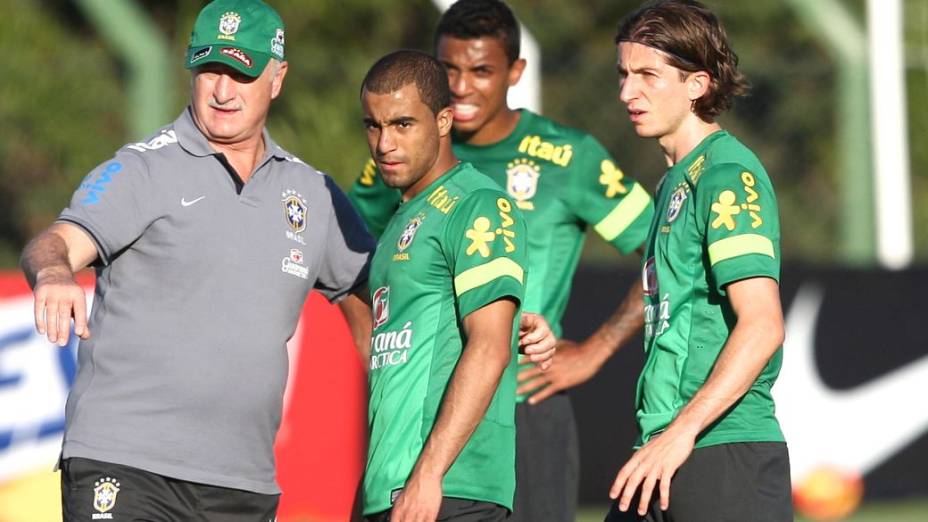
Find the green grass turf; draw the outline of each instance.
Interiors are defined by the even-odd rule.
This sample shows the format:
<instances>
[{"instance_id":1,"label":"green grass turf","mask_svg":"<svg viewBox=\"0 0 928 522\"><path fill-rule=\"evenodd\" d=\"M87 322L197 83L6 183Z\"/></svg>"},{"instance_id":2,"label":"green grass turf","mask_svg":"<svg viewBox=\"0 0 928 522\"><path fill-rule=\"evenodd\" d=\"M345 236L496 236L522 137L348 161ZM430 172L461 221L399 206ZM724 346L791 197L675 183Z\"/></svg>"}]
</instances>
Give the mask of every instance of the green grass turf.
<instances>
[{"instance_id":1,"label":"green grass turf","mask_svg":"<svg viewBox=\"0 0 928 522\"><path fill-rule=\"evenodd\" d=\"M876 501L864 503L851 517L843 519L844 522L924 522L928 521L928 498L918 498L894 501ZM579 510L577 522L602 522L608 508L606 506L600 507L594 507L584 506ZM796 517L797 522L813 522L808 518Z\"/></svg>"}]
</instances>

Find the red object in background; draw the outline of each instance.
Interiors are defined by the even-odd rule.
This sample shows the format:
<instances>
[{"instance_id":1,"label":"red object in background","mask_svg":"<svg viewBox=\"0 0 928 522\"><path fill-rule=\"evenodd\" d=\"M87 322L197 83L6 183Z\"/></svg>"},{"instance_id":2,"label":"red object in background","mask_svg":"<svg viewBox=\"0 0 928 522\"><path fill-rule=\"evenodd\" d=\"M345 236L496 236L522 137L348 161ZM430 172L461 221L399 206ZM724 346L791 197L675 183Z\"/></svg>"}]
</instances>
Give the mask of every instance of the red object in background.
<instances>
[{"instance_id":1,"label":"red object in background","mask_svg":"<svg viewBox=\"0 0 928 522\"><path fill-rule=\"evenodd\" d=\"M330 304L318 293L312 291L302 312L299 345L282 424L277 440L276 449L278 479L282 492L278 516L281 522L344 522L350 518L364 464L367 425L366 412L367 378L360 358L356 351L347 325L338 307Z\"/></svg>"},{"instance_id":2,"label":"red object in background","mask_svg":"<svg viewBox=\"0 0 928 522\"><path fill-rule=\"evenodd\" d=\"M305 303L297 333L299 345L291 362L297 366L290 373L292 380L275 449L279 484L282 490L278 519L282 522L342 522L350 520L364 463L367 425L366 412L367 378L359 356L356 351L347 325L338 307L330 304L318 293L312 292ZM30 291L22 274L14 271L1 271L0 276L0 299L28 295ZM78 273L78 280L91 293L94 280L92 271Z\"/></svg>"}]
</instances>

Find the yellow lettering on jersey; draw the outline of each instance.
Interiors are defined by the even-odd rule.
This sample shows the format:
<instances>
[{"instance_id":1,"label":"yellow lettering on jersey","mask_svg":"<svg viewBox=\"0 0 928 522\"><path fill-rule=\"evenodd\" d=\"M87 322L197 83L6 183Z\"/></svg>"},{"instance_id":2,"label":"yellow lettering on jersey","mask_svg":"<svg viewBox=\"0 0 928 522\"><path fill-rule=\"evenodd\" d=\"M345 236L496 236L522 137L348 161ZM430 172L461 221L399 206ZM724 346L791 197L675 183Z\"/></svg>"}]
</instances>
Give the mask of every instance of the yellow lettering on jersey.
<instances>
[{"instance_id":1,"label":"yellow lettering on jersey","mask_svg":"<svg viewBox=\"0 0 928 522\"><path fill-rule=\"evenodd\" d=\"M409 253L405 252L400 252L402 253L397 253L393 255L392 260L395 261L408 261L410 258Z\"/></svg>"},{"instance_id":2,"label":"yellow lettering on jersey","mask_svg":"<svg viewBox=\"0 0 928 522\"><path fill-rule=\"evenodd\" d=\"M481 216L475 219L472 229L465 232L465 237L471 240L471 243L466 250L466 255L472 255L478 251L482 257L488 257L490 253L488 244L495 240L496 235L489 231L491 223L489 219Z\"/></svg>"},{"instance_id":3,"label":"yellow lettering on jersey","mask_svg":"<svg viewBox=\"0 0 928 522\"><path fill-rule=\"evenodd\" d=\"M716 213L718 217L710 224L714 230L724 225L730 231L734 230L735 226L734 216L740 213L741 209L738 205L735 205L736 196L734 192L730 190L725 190L719 196L719 200L711 205L711 210Z\"/></svg>"},{"instance_id":4,"label":"yellow lettering on jersey","mask_svg":"<svg viewBox=\"0 0 928 522\"><path fill-rule=\"evenodd\" d=\"M573 152L572 145L568 144L562 146L554 145L553 143L542 141L541 137L537 135L527 135L522 139L518 148L519 152L526 154L532 157L546 160L561 166L566 167L571 161Z\"/></svg>"},{"instance_id":5,"label":"yellow lettering on jersey","mask_svg":"<svg viewBox=\"0 0 928 522\"><path fill-rule=\"evenodd\" d=\"M359 180L360 183L365 186L371 186L375 183L376 175L377 171L375 163L371 158L365 164L363 168L361 176Z\"/></svg>"},{"instance_id":6,"label":"yellow lettering on jersey","mask_svg":"<svg viewBox=\"0 0 928 522\"><path fill-rule=\"evenodd\" d=\"M759 199L759 195L753 188L756 184L756 180L750 172L742 172L741 179L744 185L743 189L747 195L746 202L741 205L741 209L748 210L748 214L752 219L752 228L758 228L764 223L760 215L761 207L759 203L754 203Z\"/></svg>"},{"instance_id":7,"label":"yellow lettering on jersey","mask_svg":"<svg viewBox=\"0 0 928 522\"><path fill-rule=\"evenodd\" d=\"M512 208L510 202L504 198L497 198L497 206L500 211L499 213L501 220L501 227L497 228L495 232L498 236L502 236L505 245L505 252L511 253L517 249L512 241L516 236L515 232L509 229L514 223L514 219L510 215Z\"/></svg>"},{"instance_id":8,"label":"yellow lettering on jersey","mask_svg":"<svg viewBox=\"0 0 928 522\"><path fill-rule=\"evenodd\" d=\"M612 198L619 194L626 194L628 191L622 183L625 174L608 159L601 162L601 174L599 178L599 183L606 186L606 190L605 194L607 198Z\"/></svg>"},{"instance_id":9,"label":"yellow lettering on jersey","mask_svg":"<svg viewBox=\"0 0 928 522\"><path fill-rule=\"evenodd\" d=\"M705 160L705 155L701 155L688 167L687 171L693 184L697 184L699 179L703 172L703 167Z\"/></svg>"},{"instance_id":10,"label":"yellow lettering on jersey","mask_svg":"<svg viewBox=\"0 0 928 522\"><path fill-rule=\"evenodd\" d=\"M459 196L451 196L446 188L445 190L444 185L440 186L428 196L427 200L432 206L436 208L444 214L447 214L456 204L459 199Z\"/></svg>"}]
</instances>

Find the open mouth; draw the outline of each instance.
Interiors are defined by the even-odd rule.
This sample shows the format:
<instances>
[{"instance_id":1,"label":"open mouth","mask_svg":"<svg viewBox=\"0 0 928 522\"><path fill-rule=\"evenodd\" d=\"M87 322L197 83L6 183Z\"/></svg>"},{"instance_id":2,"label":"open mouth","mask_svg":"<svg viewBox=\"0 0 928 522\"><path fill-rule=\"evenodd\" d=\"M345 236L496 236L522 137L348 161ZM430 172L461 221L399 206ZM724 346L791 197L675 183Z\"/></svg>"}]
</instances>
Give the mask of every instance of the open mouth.
<instances>
[{"instance_id":1,"label":"open mouth","mask_svg":"<svg viewBox=\"0 0 928 522\"><path fill-rule=\"evenodd\" d=\"M477 115L479 107L473 104L457 103L453 103L452 107L454 114L454 119L458 121L469 121L474 119Z\"/></svg>"}]
</instances>

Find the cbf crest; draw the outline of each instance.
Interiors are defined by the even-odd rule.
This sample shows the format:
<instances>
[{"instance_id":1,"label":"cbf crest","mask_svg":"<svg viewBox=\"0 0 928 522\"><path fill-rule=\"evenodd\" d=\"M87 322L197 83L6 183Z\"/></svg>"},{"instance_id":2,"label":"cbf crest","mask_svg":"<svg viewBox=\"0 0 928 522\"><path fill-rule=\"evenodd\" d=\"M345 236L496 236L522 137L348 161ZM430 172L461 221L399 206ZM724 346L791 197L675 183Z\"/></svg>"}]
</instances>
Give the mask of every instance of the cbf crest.
<instances>
[{"instance_id":1,"label":"cbf crest","mask_svg":"<svg viewBox=\"0 0 928 522\"><path fill-rule=\"evenodd\" d=\"M673 222L678 216L688 196L687 191L688 188L685 183L677 187L672 195L669 203L666 217L668 223Z\"/></svg>"},{"instance_id":2,"label":"cbf crest","mask_svg":"<svg viewBox=\"0 0 928 522\"><path fill-rule=\"evenodd\" d=\"M530 199L533 198L537 191L538 181L540 174L540 167L534 162L525 158L519 158L507 164L507 191L516 201L516 206L522 209L533 210L534 206Z\"/></svg>"},{"instance_id":3,"label":"cbf crest","mask_svg":"<svg viewBox=\"0 0 928 522\"><path fill-rule=\"evenodd\" d=\"M424 220L424 214L419 214L410 220L404 228L397 242L397 247L400 252L404 251L410 246L418 229Z\"/></svg>"},{"instance_id":4,"label":"cbf crest","mask_svg":"<svg viewBox=\"0 0 928 522\"><path fill-rule=\"evenodd\" d=\"M300 233L304 231L306 227L307 213L307 204L302 195L293 190L287 190L282 193L282 201L285 218L290 229L294 233Z\"/></svg>"},{"instance_id":5,"label":"cbf crest","mask_svg":"<svg viewBox=\"0 0 928 522\"><path fill-rule=\"evenodd\" d=\"M219 32L226 36L230 37L238 32L241 21L241 16L234 12L227 12L222 15L219 24Z\"/></svg>"},{"instance_id":6,"label":"cbf crest","mask_svg":"<svg viewBox=\"0 0 928 522\"><path fill-rule=\"evenodd\" d=\"M106 477L100 479L95 482L94 487L93 508L98 512L92 515L92 519L113 519L112 514L108 513L115 507L117 496L120 490L120 484L117 480L110 477Z\"/></svg>"}]
</instances>

